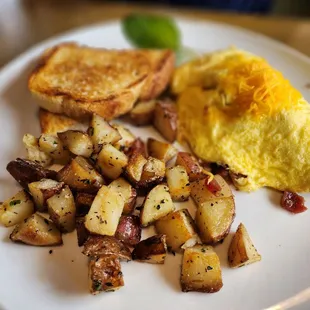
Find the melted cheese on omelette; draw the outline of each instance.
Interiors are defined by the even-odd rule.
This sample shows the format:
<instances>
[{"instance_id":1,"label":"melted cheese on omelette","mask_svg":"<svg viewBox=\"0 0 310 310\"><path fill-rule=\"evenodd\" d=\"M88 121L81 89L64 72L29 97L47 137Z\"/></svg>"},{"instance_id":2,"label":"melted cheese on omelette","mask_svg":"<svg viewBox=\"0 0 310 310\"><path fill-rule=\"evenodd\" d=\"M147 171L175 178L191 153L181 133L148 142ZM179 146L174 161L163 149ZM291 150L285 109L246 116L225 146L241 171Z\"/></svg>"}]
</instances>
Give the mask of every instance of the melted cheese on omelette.
<instances>
[{"instance_id":1,"label":"melted cheese on omelette","mask_svg":"<svg viewBox=\"0 0 310 310\"><path fill-rule=\"evenodd\" d=\"M179 127L180 139L185 139L190 145L195 154L205 161L226 164L230 167L231 172L247 176L233 179L238 190L252 191L264 186L272 187L280 190L303 191L310 191L310 110L309 105L300 94L281 73L273 68L263 59L240 50L229 49L224 51L215 53L201 57L176 69L172 82L172 90L178 97Z\"/></svg>"}]
</instances>

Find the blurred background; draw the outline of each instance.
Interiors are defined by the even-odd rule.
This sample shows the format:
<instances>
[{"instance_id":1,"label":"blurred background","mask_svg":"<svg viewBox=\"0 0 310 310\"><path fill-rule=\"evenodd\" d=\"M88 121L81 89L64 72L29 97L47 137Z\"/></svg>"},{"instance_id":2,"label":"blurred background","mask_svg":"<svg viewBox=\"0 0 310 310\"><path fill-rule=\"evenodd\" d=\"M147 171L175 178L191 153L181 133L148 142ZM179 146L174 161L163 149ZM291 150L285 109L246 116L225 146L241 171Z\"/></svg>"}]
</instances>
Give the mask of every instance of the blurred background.
<instances>
[{"instance_id":1,"label":"blurred background","mask_svg":"<svg viewBox=\"0 0 310 310\"><path fill-rule=\"evenodd\" d=\"M310 55L310 0L170 0L128 1L78 0L0 0L0 67L34 44L59 33L78 27L122 17L131 12L141 12L165 14L208 20L213 20L243 27L259 32L290 45L306 54Z\"/></svg>"},{"instance_id":2,"label":"blurred background","mask_svg":"<svg viewBox=\"0 0 310 310\"><path fill-rule=\"evenodd\" d=\"M278 14L294 16L306 16L310 14L310 0L159 0L159 2L170 6L178 5L176 6L196 7L206 9L230 11L241 12L245 13L268 14ZM121 1L124 2L149 3L154 3L154 1Z\"/></svg>"}]
</instances>

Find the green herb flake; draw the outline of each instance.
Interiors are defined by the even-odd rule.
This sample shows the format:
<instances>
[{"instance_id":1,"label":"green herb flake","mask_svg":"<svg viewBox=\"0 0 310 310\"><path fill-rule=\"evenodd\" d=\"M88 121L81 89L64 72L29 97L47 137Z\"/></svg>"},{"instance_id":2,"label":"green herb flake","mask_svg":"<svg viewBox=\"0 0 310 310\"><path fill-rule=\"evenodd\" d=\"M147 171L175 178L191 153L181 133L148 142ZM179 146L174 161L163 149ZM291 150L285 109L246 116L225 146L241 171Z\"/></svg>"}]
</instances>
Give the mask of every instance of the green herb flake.
<instances>
[{"instance_id":1,"label":"green herb flake","mask_svg":"<svg viewBox=\"0 0 310 310\"><path fill-rule=\"evenodd\" d=\"M59 143L57 141L53 141L53 144L56 145Z\"/></svg>"},{"instance_id":2,"label":"green herb flake","mask_svg":"<svg viewBox=\"0 0 310 310\"><path fill-rule=\"evenodd\" d=\"M9 205L12 206L13 206L17 205L21 203L21 200L14 200L10 201Z\"/></svg>"},{"instance_id":3,"label":"green herb flake","mask_svg":"<svg viewBox=\"0 0 310 310\"><path fill-rule=\"evenodd\" d=\"M207 251L205 250L207 249L203 248L202 247L201 252L205 253Z\"/></svg>"},{"instance_id":4,"label":"green herb flake","mask_svg":"<svg viewBox=\"0 0 310 310\"><path fill-rule=\"evenodd\" d=\"M102 288L102 283L100 281L96 280L93 281L93 286L95 291L100 291Z\"/></svg>"}]
</instances>

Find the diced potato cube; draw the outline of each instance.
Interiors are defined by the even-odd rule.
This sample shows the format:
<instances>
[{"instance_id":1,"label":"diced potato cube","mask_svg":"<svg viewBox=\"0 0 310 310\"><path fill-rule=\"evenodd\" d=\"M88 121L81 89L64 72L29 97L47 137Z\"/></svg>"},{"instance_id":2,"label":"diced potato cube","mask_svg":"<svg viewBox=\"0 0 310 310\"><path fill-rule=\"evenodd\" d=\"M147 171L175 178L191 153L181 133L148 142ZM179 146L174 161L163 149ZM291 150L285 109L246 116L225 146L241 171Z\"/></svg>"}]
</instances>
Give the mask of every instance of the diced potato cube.
<instances>
[{"instance_id":1,"label":"diced potato cube","mask_svg":"<svg viewBox=\"0 0 310 310\"><path fill-rule=\"evenodd\" d=\"M128 159L126 155L110 144L104 144L99 154L98 153L97 164L101 169L101 173L106 177L113 180L117 179L122 173L124 169L127 165L128 163Z\"/></svg>"},{"instance_id":2,"label":"diced potato cube","mask_svg":"<svg viewBox=\"0 0 310 310\"><path fill-rule=\"evenodd\" d=\"M42 179L57 179L57 172L52 170L46 169L39 164L30 160L18 158L10 162L9 162L6 168L7 170L12 176L24 189L28 190L28 184L34 182L39 181Z\"/></svg>"},{"instance_id":3,"label":"diced potato cube","mask_svg":"<svg viewBox=\"0 0 310 310\"><path fill-rule=\"evenodd\" d=\"M38 140L37 138L30 134L25 134L23 137L23 143L26 149L27 153L27 158L32 161L36 162L44 167L46 167L52 164L53 159L50 155L46 153L41 151L39 147Z\"/></svg>"},{"instance_id":4,"label":"diced potato cube","mask_svg":"<svg viewBox=\"0 0 310 310\"><path fill-rule=\"evenodd\" d=\"M138 182L138 186L146 188L159 183L164 179L165 173L165 163L160 160L157 159L152 157L148 157L147 161L143 168L140 181Z\"/></svg>"},{"instance_id":5,"label":"diced potato cube","mask_svg":"<svg viewBox=\"0 0 310 310\"><path fill-rule=\"evenodd\" d=\"M219 175L215 175L214 178L220 186L221 190L214 193L209 190L207 185L206 182L208 182L207 179L203 179L196 181L191 184L191 195L195 202L198 204L204 203L206 201L217 198L217 197L222 198L232 197L233 195L230 187L224 179Z\"/></svg>"},{"instance_id":6,"label":"diced potato cube","mask_svg":"<svg viewBox=\"0 0 310 310\"><path fill-rule=\"evenodd\" d=\"M113 127L105 120L100 116L94 113L90 123L90 127L88 129L88 133L91 137L94 145L94 150L97 154L99 152L103 144L107 144L109 143L113 144L120 140L121 140L122 137L118 131L118 130Z\"/></svg>"},{"instance_id":7,"label":"diced potato cube","mask_svg":"<svg viewBox=\"0 0 310 310\"><path fill-rule=\"evenodd\" d=\"M15 195L11 198L3 202L0 206L0 222L7 227L15 225L21 222L30 216L34 213L34 204L30 196L25 190L21 190Z\"/></svg>"},{"instance_id":8,"label":"diced potato cube","mask_svg":"<svg viewBox=\"0 0 310 310\"><path fill-rule=\"evenodd\" d=\"M49 134L42 134L39 138L38 143L40 150L41 151L47 154L53 158L54 159L61 163L66 163L70 160L70 155L68 151L64 149L63 145L59 137Z\"/></svg>"},{"instance_id":9,"label":"diced potato cube","mask_svg":"<svg viewBox=\"0 0 310 310\"><path fill-rule=\"evenodd\" d=\"M128 164L126 167L126 175L130 182L135 185L140 181L142 174L144 165L147 163L147 159L142 155L139 153L133 153L129 158Z\"/></svg>"},{"instance_id":10,"label":"diced potato cube","mask_svg":"<svg viewBox=\"0 0 310 310\"><path fill-rule=\"evenodd\" d=\"M191 191L190 186L188 175L185 168L182 166L174 166L176 167L171 167L166 169L166 176L167 182L171 196L174 201L184 201L188 200Z\"/></svg>"},{"instance_id":11,"label":"diced potato cube","mask_svg":"<svg viewBox=\"0 0 310 310\"><path fill-rule=\"evenodd\" d=\"M61 234L54 224L43 217L37 213L35 213L21 223L16 226L10 236L10 239L15 242L21 242L29 245L40 246L47 246L60 245L63 243Z\"/></svg>"},{"instance_id":12,"label":"diced potato cube","mask_svg":"<svg viewBox=\"0 0 310 310\"><path fill-rule=\"evenodd\" d=\"M185 249L182 263L181 282L182 292L194 291L200 292L213 293L218 291L223 287L221 270L219 258L211 246L197 245L194 247Z\"/></svg>"},{"instance_id":13,"label":"diced potato cube","mask_svg":"<svg viewBox=\"0 0 310 310\"><path fill-rule=\"evenodd\" d=\"M171 213L162 218L155 222L155 227L158 234L162 234L166 236L166 240L168 248L168 250L175 252L180 251L182 246L187 243L191 243L191 246L195 245L199 240L199 238L194 228L194 222L192 218L187 209L183 209Z\"/></svg>"},{"instance_id":14,"label":"diced potato cube","mask_svg":"<svg viewBox=\"0 0 310 310\"><path fill-rule=\"evenodd\" d=\"M113 144L117 149L121 151L125 151L129 149L134 142L136 138L131 132L130 130L118 124L113 124L113 127L118 130L118 131L122 138L120 140Z\"/></svg>"},{"instance_id":15,"label":"diced potato cube","mask_svg":"<svg viewBox=\"0 0 310 310\"><path fill-rule=\"evenodd\" d=\"M164 235L156 235L147 239L140 241L135 247L132 253L132 256L133 260L137 260L141 262L144 262L154 264L164 264L165 259L167 250L166 241L166 239Z\"/></svg>"},{"instance_id":16,"label":"diced potato cube","mask_svg":"<svg viewBox=\"0 0 310 310\"><path fill-rule=\"evenodd\" d=\"M59 193L54 195L47 200L48 211L50 215L51 220L55 223L56 227L62 232L72 232L75 228L75 221L76 209L73 195L69 187L65 186Z\"/></svg>"},{"instance_id":17,"label":"diced potato cube","mask_svg":"<svg viewBox=\"0 0 310 310\"><path fill-rule=\"evenodd\" d=\"M132 213L134 210L137 196L137 192L126 180L122 178L119 178L110 183L108 187L114 190L122 195L125 201L123 212L124 215L128 215Z\"/></svg>"},{"instance_id":18,"label":"diced potato cube","mask_svg":"<svg viewBox=\"0 0 310 310\"><path fill-rule=\"evenodd\" d=\"M58 172L58 179L68 185L73 189L77 191L92 193L96 193L99 189L104 183L104 179L102 177L94 168L87 159L81 156L77 156L69 163Z\"/></svg>"},{"instance_id":19,"label":"diced potato cube","mask_svg":"<svg viewBox=\"0 0 310 310\"><path fill-rule=\"evenodd\" d=\"M165 163L172 159L177 153L177 151L175 147L168 143L163 142L156 140L152 138L149 138L147 142L148 153L150 157L151 156L163 161Z\"/></svg>"},{"instance_id":20,"label":"diced potato cube","mask_svg":"<svg viewBox=\"0 0 310 310\"><path fill-rule=\"evenodd\" d=\"M147 156L145 143L139 138L136 138L134 142L132 144L128 150L126 150L126 156L127 154L128 158L131 158L133 154L139 154L143 156L145 159Z\"/></svg>"},{"instance_id":21,"label":"diced potato cube","mask_svg":"<svg viewBox=\"0 0 310 310\"><path fill-rule=\"evenodd\" d=\"M119 240L112 236L90 235L84 244L84 248L82 253L88 256L95 257L106 255L113 255L120 259L123 259L127 261L131 261L131 253L128 247Z\"/></svg>"},{"instance_id":22,"label":"diced potato cube","mask_svg":"<svg viewBox=\"0 0 310 310\"><path fill-rule=\"evenodd\" d=\"M155 100L152 100L148 101L144 101L137 103L135 107L130 111L130 118L133 124L140 126L147 125L151 124L154 116L154 114L156 102Z\"/></svg>"},{"instance_id":23,"label":"diced potato cube","mask_svg":"<svg viewBox=\"0 0 310 310\"><path fill-rule=\"evenodd\" d=\"M154 126L168 142L172 142L171 143L175 141L177 136L177 111L176 104L175 104L171 102L163 101L161 102L157 102L155 107L154 116L153 122Z\"/></svg>"},{"instance_id":24,"label":"diced potato cube","mask_svg":"<svg viewBox=\"0 0 310 310\"><path fill-rule=\"evenodd\" d=\"M140 214L140 220L143 227L147 226L151 224L162 217L173 211L174 211L175 207L172 201L169 191L168 186L161 184L153 188L148 194L145 199L143 207Z\"/></svg>"},{"instance_id":25,"label":"diced potato cube","mask_svg":"<svg viewBox=\"0 0 310 310\"><path fill-rule=\"evenodd\" d=\"M76 155L86 157L90 157L93 152L93 144L91 139L89 135L84 132L76 130L69 130L67 131L58 133L58 136L62 142L65 148L69 150L72 153Z\"/></svg>"},{"instance_id":26,"label":"diced potato cube","mask_svg":"<svg viewBox=\"0 0 310 310\"><path fill-rule=\"evenodd\" d=\"M33 182L28 185L30 194L31 194L35 203L37 210L42 212L46 211L47 204L46 203L47 199L60 192L64 185L64 183L49 179L42 179L42 180L35 182Z\"/></svg>"},{"instance_id":27,"label":"diced potato cube","mask_svg":"<svg viewBox=\"0 0 310 310\"><path fill-rule=\"evenodd\" d=\"M197 209L195 221L199 231L199 235L203 243L212 244L220 241L226 237L229 232L235 216L235 207L234 198L232 197L216 198L212 199L200 204Z\"/></svg>"},{"instance_id":28,"label":"diced potato cube","mask_svg":"<svg viewBox=\"0 0 310 310\"><path fill-rule=\"evenodd\" d=\"M141 227L139 217L134 215L122 215L119 222L116 233L115 232L115 237L123 242L128 245L133 246L140 242L141 236Z\"/></svg>"},{"instance_id":29,"label":"diced potato cube","mask_svg":"<svg viewBox=\"0 0 310 310\"><path fill-rule=\"evenodd\" d=\"M235 268L241 267L261 260L261 255L257 251L244 225L241 223L238 227L236 232L231 242L228 253L228 259L230 267Z\"/></svg>"},{"instance_id":30,"label":"diced potato cube","mask_svg":"<svg viewBox=\"0 0 310 310\"><path fill-rule=\"evenodd\" d=\"M102 235L114 236L124 207L125 202L122 194L118 193L112 189L106 186L102 186L98 192L93 202L89 212L85 218L85 227L92 233Z\"/></svg>"},{"instance_id":31,"label":"diced potato cube","mask_svg":"<svg viewBox=\"0 0 310 310\"><path fill-rule=\"evenodd\" d=\"M94 295L98 294L100 292L114 291L119 289L124 285L123 276L121 270L121 266L119 260L115 256L111 255L106 255L90 259L89 264L89 272L88 270L89 278L89 288L90 292Z\"/></svg>"},{"instance_id":32,"label":"diced potato cube","mask_svg":"<svg viewBox=\"0 0 310 310\"><path fill-rule=\"evenodd\" d=\"M179 152L176 159L175 165L179 165L184 167L186 170L189 177L190 182L206 178L206 176L203 172L203 169L198 162L196 158L189 153L185 152Z\"/></svg>"}]
</instances>

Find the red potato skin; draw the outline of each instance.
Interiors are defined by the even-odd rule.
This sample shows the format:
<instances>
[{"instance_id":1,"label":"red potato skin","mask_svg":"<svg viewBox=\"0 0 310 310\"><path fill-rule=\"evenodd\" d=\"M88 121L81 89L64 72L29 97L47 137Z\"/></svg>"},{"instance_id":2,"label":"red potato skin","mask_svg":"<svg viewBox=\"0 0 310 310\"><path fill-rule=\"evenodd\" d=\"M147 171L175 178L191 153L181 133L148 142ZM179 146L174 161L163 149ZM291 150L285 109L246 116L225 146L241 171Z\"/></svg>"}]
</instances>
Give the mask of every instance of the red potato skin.
<instances>
[{"instance_id":1,"label":"red potato skin","mask_svg":"<svg viewBox=\"0 0 310 310\"><path fill-rule=\"evenodd\" d=\"M84 244L88 238L90 234L88 230L86 228L84 222L85 222L85 218L83 217L77 217L76 220L76 229L78 242L78 246L80 247L84 245Z\"/></svg>"},{"instance_id":2,"label":"red potato skin","mask_svg":"<svg viewBox=\"0 0 310 310\"><path fill-rule=\"evenodd\" d=\"M205 185L208 190L212 193L215 194L222 189L221 188L221 187L218 182L214 179L209 182L209 178L206 178Z\"/></svg>"},{"instance_id":3,"label":"red potato skin","mask_svg":"<svg viewBox=\"0 0 310 310\"><path fill-rule=\"evenodd\" d=\"M105 184L104 179L102 183L101 183L97 180L91 180L90 183L85 183L84 180L79 178L74 171L72 164L73 165L79 165L74 158L66 165L60 170L57 173L57 180L66 184L69 185L72 190L80 192L85 192L91 194L96 194L103 184ZM95 169L90 161L84 158L86 161L90 166L93 171L94 169L99 176L99 174ZM76 158L79 157L83 157L81 156L77 156Z\"/></svg>"},{"instance_id":4,"label":"red potato skin","mask_svg":"<svg viewBox=\"0 0 310 310\"><path fill-rule=\"evenodd\" d=\"M75 197L76 213L77 216L85 216L88 212L95 197L95 195L87 193L79 192L78 192Z\"/></svg>"},{"instance_id":5,"label":"red potato skin","mask_svg":"<svg viewBox=\"0 0 310 310\"><path fill-rule=\"evenodd\" d=\"M10 162L9 162L6 168L7 170L13 177L24 189L28 190L28 184L30 183L39 181L44 178L49 179L57 180L57 172L43 168L42 166L35 162L25 159L18 158Z\"/></svg>"},{"instance_id":6,"label":"red potato skin","mask_svg":"<svg viewBox=\"0 0 310 310\"><path fill-rule=\"evenodd\" d=\"M104 255L112 255L127 261L131 260L131 253L129 248L122 242L114 237L110 236L94 235L89 235L84 245L84 250L81 252L87 256L94 257Z\"/></svg>"},{"instance_id":7,"label":"red potato skin","mask_svg":"<svg viewBox=\"0 0 310 310\"><path fill-rule=\"evenodd\" d=\"M154 255L161 255L161 254L165 257L167 250L166 243L166 239L165 235L160 234L162 235L156 235L143 240L136 245L132 253L132 256L133 260L139 260L146 261L150 260L150 257ZM163 261L160 263L164 263L164 259Z\"/></svg>"},{"instance_id":8,"label":"red potato skin","mask_svg":"<svg viewBox=\"0 0 310 310\"><path fill-rule=\"evenodd\" d=\"M136 189L132 187L131 191L132 193L132 195L129 201L126 202L123 211L123 215L130 215L134 211L137 198L137 193Z\"/></svg>"},{"instance_id":9,"label":"red potato skin","mask_svg":"<svg viewBox=\"0 0 310 310\"><path fill-rule=\"evenodd\" d=\"M169 99L165 99L167 100L160 101L156 103L154 114L153 124L154 126L158 131L168 142L172 143L176 140L177 136L177 109L176 104L175 104Z\"/></svg>"},{"instance_id":10,"label":"red potato skin","mask_svg":"<svg viewBox=\"0 0 310 310\"><path fill-rule=\"evenodd\" d=\"M137 138L133 143L127 152L125 152L125 153L129 159L133 154L141 153L140 154L146 158L147 158L146 146L144 142L139 138Z\"/></svg>"},{"instance_id":11,"label":"red potato skin","mask_svg":"<svg viewBox=\"0 0 310 310\"><path fill-rule=\"evenodd\" d=\"M197 159L189 153L187 152L179 152L177 155L176 161L176 165L178 165L183 166L186 170L189 177L190 182L191 182L198 180L203 179L207 176L203 173L203 170L199 163Z\"/></svg>"},{"instance_id":12,"label":"red potato skin","mask_svg":"<svg viewBox=\"0 0 310 310\"><path fill-rule=\"evenodd\" d=\"M141 231L140 220L138 216L134 216L134 215L127 216L123 215L120 220L115 234L115 237L127 245L132 246L138 244L141 239Z\"/></svg>"}]
</instances>

